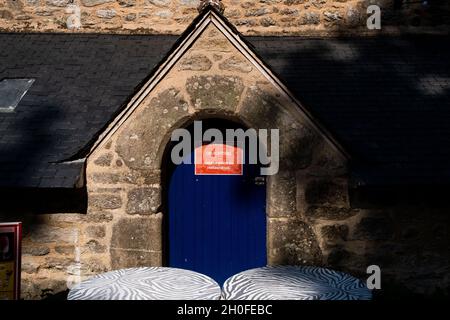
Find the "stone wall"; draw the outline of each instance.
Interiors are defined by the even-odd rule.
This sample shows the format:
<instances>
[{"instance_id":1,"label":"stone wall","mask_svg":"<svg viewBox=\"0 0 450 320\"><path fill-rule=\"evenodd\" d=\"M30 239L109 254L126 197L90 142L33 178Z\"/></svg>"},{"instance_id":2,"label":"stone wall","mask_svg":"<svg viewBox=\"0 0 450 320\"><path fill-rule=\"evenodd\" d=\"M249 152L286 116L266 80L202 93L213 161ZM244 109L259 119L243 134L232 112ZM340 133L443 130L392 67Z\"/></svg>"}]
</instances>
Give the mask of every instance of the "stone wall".
<instances>
[{"instance_id":1,"label":"stone wall","mask_svg":"<svg viewBox=\"0 0 450 320\"><path fill-rule=\"evenodd\" d=\"M292 207L291 214L278 218L271 218L270 257L272 264L308 264L313 263L345 271L365 279L367 266L375 264L380 266L382 273L382 290L376 295L383 299L400 298L411 295L449 295L450 281L449 229L450 221L448 206L437 208L433 204L413 205L397 205L374 209L362 209L347 205L316 204L318 199L337 197L343 199L348 193L346 188L326 181L319 182L314 178L305 179L300 172L297 179L282 179L277 196L270 200L272 213L285 206ZM32 215L16 217L0 216L1 221L24 221L24 231L22 266L22 299L41 299L64 293L71 285L98 273L113 269L108 252L114 223L121 221L120 213L116 219L114 209L109 213L92 211L88 214L58 214ZM139 265L140 261L138 256L131 261L124 261L131 266ZM142 226L146 231L153 230L156 224L148 223ZM160 236L157 231L151 235L157 244ZM127 234L129 224L125 223L122 230ZM154 265L159 265L159 261L153 260ZM129 240L137 234L129 234ZM143 239L141 233L136 240ZM146 239L150 244L152 239Z\"/></svg>"},{"instance_id":2,"label":"stone wall","mask_svg":"<svg viewBox=\"0 0 450 320\"><path fill-rule=\"evenodd\" d=\"M40 299L66 291L72 284L77 283L95 274L107 271L109 267L109 260L104 257L106 247L104 239L106 235L105 222L109 221L112 217L104 216L86 216L82 214L53 214L49 215L37 215L24 222L24 233L22 263L22 299Z\"/></svg>"},{"instance_id":3,"label":"stone wall","mask_svg":"<svg viewBox=\"0 0 450 320\"><path fill-rule=\"evenodd\" d=\"M382 268L383 284L397 284L401 289L430 295L438 290L448 290L450 284L449 273L448 233L449 219L445 209L434 209L430 207L388 206L372 209L357 208L351 205L346 161L301 117L298 107L286 97L211 24L177 63L128 116L126 120L101 142L87 160L86 175L88 198L87 214L49 214L2 218L0 220L23 220L25 233L23 242L22 297L28 299L42 298L65 291L71 285L98 273L113 269L140 266L159 266L164 264L163 228L162 223L165 211L162 176L164 153L172 130L185 126L194 119L209 117L232 119L254 128L280 128L280 171L277 175L269 177L267 187L267 224L268 264L310 264L328 266L365 278L367 265L376 264Z\"/></svg>"},{"instance_id":4,"label":"stone wall","mask_svg":"<svg viewBox=\"0 0 450 320\"><path fill-rule=\"evenodd\" d=\"M450 255L448 249L450 245L449 229L450 221L448 204L441 205L436 202L423 202L420 194L414 198L407 197L406 201L389 204L382 204L387 201L382 197L378 197L376 205L360 207L348 198L353 190L348 188L348 179L344 176L331 179L325 176L317 176L315 170L305 174L300 172L297 177L298 213L308 225L312 226L319 243L319 251L322 257L322 265L347 272L361 278L367 278L366 268L371 265L380 266L382 274L382 290L374 294L383 299L394 299L423 296L427 297L434 296L450 295ZM291 243L280 241L286 252L290 250ZM292 225L291 234L297 233L297 226ZM401 189L396 192L403 194Z\"/></svg>"},{"instance_id":5,"label":"stone wall","mask_svg":"<svg viewBox=\"0 0 450 320\"><path fill-rule=\"evenodd\" d=\"M401 9L394 10L394 0L256 0L252 1L222 0L226 7L225 15L243 34L268 35L331 35L353 32L374 34L366 29L367 14L366 10L369 4L379 4L382 10L382 31L397 30L388 26L407 27L412 32L427 32L439 30L442 25L448 25L450 6L446 1L433 1L427 8L417 3L405 3ZM0 30L8 31L65 32L157 33L170 34L180 34L198 14L197 9L200 0L0 0Z\"/></svg>"}]
</instances>

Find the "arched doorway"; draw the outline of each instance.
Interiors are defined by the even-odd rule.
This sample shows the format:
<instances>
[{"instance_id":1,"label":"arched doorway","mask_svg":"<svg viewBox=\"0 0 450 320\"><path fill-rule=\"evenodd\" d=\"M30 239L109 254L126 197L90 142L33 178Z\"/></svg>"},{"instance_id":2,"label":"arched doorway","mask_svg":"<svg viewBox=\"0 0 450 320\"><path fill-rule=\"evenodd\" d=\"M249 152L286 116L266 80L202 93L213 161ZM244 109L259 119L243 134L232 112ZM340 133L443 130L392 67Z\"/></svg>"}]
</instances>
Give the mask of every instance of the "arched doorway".
<instances>
[{"instance_id":1,"label":"arched doorway","mask_svg":"<svg viewBox=\"0 0 450 320\"><path fill-rule=\"evenodd\" d=\"M167 172L167 193L166 197L167 205L166 230L167 234L166 255L166 261L169 266L193 270L211 276L221 285L230 276L238 272L267 264L266 241L266 189L264 181L259 175L259 166L244 163L241 173L231 175L201 174L195 170L194 147L192 143L190 158L192 164L169 165ZM231 121L214 119L202 120L203 131L212 128L218 129L223 132L227 129L245 128ZM193 133L193 124L186 129ZM166 162L171 162L169 155Z\"/></svg>"}]
</instances>

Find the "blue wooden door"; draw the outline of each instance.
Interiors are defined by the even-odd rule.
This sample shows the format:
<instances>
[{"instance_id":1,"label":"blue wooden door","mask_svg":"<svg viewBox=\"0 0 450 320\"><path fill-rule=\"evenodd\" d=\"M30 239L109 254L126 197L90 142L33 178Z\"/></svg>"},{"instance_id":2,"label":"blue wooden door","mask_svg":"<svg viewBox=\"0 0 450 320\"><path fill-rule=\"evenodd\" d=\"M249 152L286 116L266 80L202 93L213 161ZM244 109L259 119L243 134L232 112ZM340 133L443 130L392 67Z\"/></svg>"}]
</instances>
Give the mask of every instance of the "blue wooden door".
<instances>
[{"instance_id":1,"label":"blue wooden door","mask_svg":"<svg viewBox=\"0 0 450 320\"><path fill-rule=\"evenodd\" d=\"M192 270L205 274L213 278L221 285L229 277L241 271L266 265L266 241L265 184L254 182L259 173L259 168L254 165L244 165L243 175L195 175L194 164L182 164L175 167L170 179L168 199L169 217L168 221L169 243L169 266ZM260 176L256 181L261 181Z\"/></svg>"}]
</instances>

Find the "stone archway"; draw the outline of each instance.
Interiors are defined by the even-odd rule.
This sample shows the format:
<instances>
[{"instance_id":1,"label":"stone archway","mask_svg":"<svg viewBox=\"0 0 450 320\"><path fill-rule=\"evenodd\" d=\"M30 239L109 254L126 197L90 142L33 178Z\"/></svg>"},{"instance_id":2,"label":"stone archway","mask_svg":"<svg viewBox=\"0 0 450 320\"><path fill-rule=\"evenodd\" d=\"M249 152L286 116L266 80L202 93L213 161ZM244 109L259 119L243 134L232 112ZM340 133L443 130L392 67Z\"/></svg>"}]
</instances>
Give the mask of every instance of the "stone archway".
<instances>
[{"instance_id":1,"label":"stone archway","mask_svg":"<svg viewBox=\"0 0 450 320\"><path fill-rule=\"evenodd\" d=\"M282 143L289 143L291 147L284 145L281 158L282 165L279 174L269 177L266 185L267 199L266 215L267 221L267 252L268 264L322 264L322 255L317 238L311 226L302 216L297 204L297 182L296 173L298 169L302 171L308 167L312 158L312 141L309 150L311 154L306 154L299 158L302 162L296 162L294 158L287 163L282 163L289 157L298 157L298 152L291 149L307 142L297 140L291 129L299 128L298 124L289 123L286 118L275 120L283 132L290 131L291 135L283 134ZM247 128L261 129L266 128L266 122L259 126L255 120L268 118L276 113L272 108L276 108L277 104L273 104L269 107L261 110L261 113L245 113L246 117L221 108L203 110L196 113L171 128L170 132L179 128L185 128L195 120L222 119L239 123ZM170 143L170 135L163 140L158 148L161 166L165 166L165 161L170 161L167 157L168 144ZM275 102L267 94L263 94L259 89L251 92L248 96L254 96L256 91L262 105ZM257 102L253 102L253 106L257 108ZM164 204L162 212L167 212ZM166 179L162 179L162 184L166 183ZM161 173L164 173L164 169L160 167ZM165 236L163 227L163 240ZM163 251L162 257L166 256Z\"/></svg>"},{"instance_id":2,"label":"stone archway","mask_svg":"<svg viewBox=\"0 0 450 320\"><path fill-rule=\"evenodd\" d=\"M345 193L346 179L341 179L346 166L342 156L317 129L313 127L299 107L285 92L242 55L215 26L209 25L170 70L150 91L138 95L133 101L133 107L112 125L110 132L95 149L87 160L86 176L89 199L87 219L93 221L100 217L107 217L105 236L101 244L109 249L97 256L109 261L112 269L143 265L163 265L161 169L164 152L172 131L195 119L209 116L231 118L257 129L280 129L280 170L278 174L269 178L267 186L268 264L322 264L324 247L315 218L325 206L340 208L347 200ZM85 232L81 237L88 242L89 235ZM92 258L86 253L86 260Z\"/></svg>"},{"instance_id":3,"label":"stone archway","mask_svg":"<svg viewBox=\"0 0 450 320\"><path fill-rule=\"evenodd\" d=\"M93 214L110 214L112 218L107 227L109 237L109 257L112 269L143 265L163 265L163 246L161 172L163 154L172 131L195 119L206 117L226 117L236 119L250 127L257 128L280 128L280 171L276 176L269 177L267 187L267 231L268 264L322 264L322 256L318 241L313 229L302 215L298 189L298 173L307 174L318 147L324 146L314 134L287 112L282 110L276 96L261 87L247 88L239 111L233 113L230 109L219 107L191 113L184 109L188 103L179 89L171 88L164 90L150 100L136 119L127 123L116 137L106 144L104 150L98 150L88 165L87 181L89 193L89 216ZM203 93L198 93L195 99L201 99ZM220 77L216 77L214 81L222 81Z\"/></svg>"}]
</instances>

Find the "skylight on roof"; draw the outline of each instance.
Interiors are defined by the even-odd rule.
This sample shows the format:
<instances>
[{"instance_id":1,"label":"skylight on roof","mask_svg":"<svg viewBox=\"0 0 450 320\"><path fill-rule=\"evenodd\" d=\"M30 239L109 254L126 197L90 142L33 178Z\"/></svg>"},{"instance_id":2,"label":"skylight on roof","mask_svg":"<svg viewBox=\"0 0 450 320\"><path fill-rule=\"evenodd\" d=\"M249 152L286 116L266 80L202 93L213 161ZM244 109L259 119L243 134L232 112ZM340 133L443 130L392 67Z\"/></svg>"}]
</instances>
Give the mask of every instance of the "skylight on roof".
<instances>
[{"instance_id":1,"label":"skylight on roof","mask_svg":"<svg viewBox=\"0 0 450 320\"><path fill-rule=\"evenodd\" d=\"M0 112L13 112L16 107L32 85L35 79L3 79L0 83Z\"/></svg>"}]
</instances>

